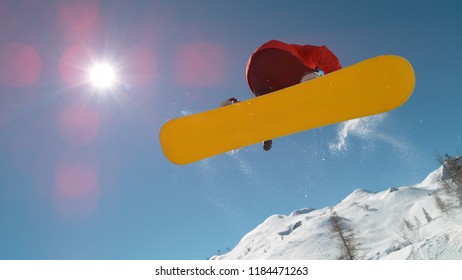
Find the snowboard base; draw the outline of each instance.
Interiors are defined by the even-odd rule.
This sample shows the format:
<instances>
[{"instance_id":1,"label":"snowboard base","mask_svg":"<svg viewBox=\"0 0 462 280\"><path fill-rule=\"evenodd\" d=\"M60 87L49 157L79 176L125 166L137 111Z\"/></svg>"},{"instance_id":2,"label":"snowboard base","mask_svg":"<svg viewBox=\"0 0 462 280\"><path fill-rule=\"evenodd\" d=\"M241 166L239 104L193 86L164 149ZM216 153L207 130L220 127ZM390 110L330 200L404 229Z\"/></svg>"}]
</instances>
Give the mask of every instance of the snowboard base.
<instances>
[{"instance_id":1,"label":"snowboard base","mask_svg":"<svg viewBox=\"0 0 462 280\"><path fill-rule=\"evenodd\" d=\"M172 162L178 164L187 164L222 153L264 141L323 126L353 119L387 112L398 107L407 101L411 95L415 84L415 78L413 68L407 60L399 56L390 55L372 58L304 83L251 99L227 106L171 120L164 124L160 132L160 143L167 158Z\"/></svg>"}]
</instances>

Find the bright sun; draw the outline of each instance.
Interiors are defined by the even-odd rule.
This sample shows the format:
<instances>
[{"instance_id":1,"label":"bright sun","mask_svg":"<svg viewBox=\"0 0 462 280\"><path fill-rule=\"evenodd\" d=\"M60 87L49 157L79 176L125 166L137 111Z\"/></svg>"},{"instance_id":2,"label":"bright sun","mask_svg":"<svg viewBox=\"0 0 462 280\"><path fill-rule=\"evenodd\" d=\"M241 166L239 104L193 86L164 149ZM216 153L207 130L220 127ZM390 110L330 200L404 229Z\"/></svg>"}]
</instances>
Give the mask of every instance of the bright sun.
<instances>
[{"instance_id":1,"label":"bright sun","mask_svg":"<svg viewBox=\"0 0 462 280\"><path fill-rule=\"evenodd\" d=\"M114 66L106 62L102 62L100 63L96 63L90 68L89 73L89 78L92 85L96 88L102 90L110 89L114 87L117 82L117 75L116 70Z\"/></svg>"}]
</instances>

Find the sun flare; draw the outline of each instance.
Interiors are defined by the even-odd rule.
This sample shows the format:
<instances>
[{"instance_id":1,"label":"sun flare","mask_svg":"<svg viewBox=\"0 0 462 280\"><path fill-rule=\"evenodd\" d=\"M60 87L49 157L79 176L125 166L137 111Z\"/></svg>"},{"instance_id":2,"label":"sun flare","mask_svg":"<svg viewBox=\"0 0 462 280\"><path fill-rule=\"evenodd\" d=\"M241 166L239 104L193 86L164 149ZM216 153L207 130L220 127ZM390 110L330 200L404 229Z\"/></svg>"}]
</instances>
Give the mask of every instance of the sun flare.
<instances>
[{"instance_id":1,"label":"sun flare","mask_svg":"<svg viewBox=\"0 0 462 280\"><path fill-rule=\"evenodd\" d=\"M105 62L96 63L90 68L89 73L89 79L91 84L97 89L101 90L112 89L116 85L117 81L117 72L114 66L109 63Z\"/></svg>"}]
</instances>

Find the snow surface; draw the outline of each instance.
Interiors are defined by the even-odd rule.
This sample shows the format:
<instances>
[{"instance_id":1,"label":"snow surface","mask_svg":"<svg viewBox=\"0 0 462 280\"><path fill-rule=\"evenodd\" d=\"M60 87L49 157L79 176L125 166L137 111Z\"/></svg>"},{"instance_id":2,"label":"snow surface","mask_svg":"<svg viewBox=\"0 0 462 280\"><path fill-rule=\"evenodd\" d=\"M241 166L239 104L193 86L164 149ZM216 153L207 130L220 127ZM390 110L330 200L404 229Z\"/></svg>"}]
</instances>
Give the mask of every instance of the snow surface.
<instances>
[{"instance_id":1,"label":"snow surface","mask_svg":"<svg viewBox=\"0 0 462 280\"><path fill-rule=\"evenodd\" d=\"M237 246L226 254L211 258L218 260L255 259L259 260L270 259L311 259L320 260L339 259L342 254L342 241L332 230L331 218L333 213L347 223L356 245L358 259L446 259L462 259L462 213L460 207L444 213L436 205L434 192L442 189L442 182L446 179L445 168L440 167L419 184L412 186L394 187L378 193L373 193L363 189L356 190L337 205L317 210L308 208L295 211L288 215L275 215L271 216L249 233L243 237ZM451 199L442 195L442 199Z\"/></svg>"}]
</instances>

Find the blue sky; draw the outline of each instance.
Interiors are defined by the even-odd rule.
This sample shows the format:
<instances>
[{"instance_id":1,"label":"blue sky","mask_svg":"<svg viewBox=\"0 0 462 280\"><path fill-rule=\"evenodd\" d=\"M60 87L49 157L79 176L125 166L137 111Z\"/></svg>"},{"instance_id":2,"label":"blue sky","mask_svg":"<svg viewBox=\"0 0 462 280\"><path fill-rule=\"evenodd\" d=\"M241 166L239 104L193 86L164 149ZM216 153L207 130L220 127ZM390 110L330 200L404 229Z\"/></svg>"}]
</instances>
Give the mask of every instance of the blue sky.
<instances>
[{"instance_id":1,"label":"blue sky","mask_svg":"<svg viewBox=\"0 0 462 280\"><path fill-rule=\"evenodd\" d=\"M436 166L435 153L459 154L462 141L462 98L460 86L462 4L458 1L96 1L0 0L0 259L204 259L232 247L247 233L272 214L286 214L303 207L321 208L335 204L358 187L378 192L389 187L419 183ZM250 54L261 44L272 39L300 44L327 45L345 66L382 54L396 54L407 58L415 68L416 86L410 101L394 111L386 114L321 128L274 140L273 151L266 153L257 145L185 166L176 166L164 158L157 135L163 123L172 118L213 108L228 97L247 99L253 97L245 81L245 65ZM120 84L108 92L97 91L84 80L88 65L100 59L111 61L118 67Z\"/></svg>"}]
</instances>

